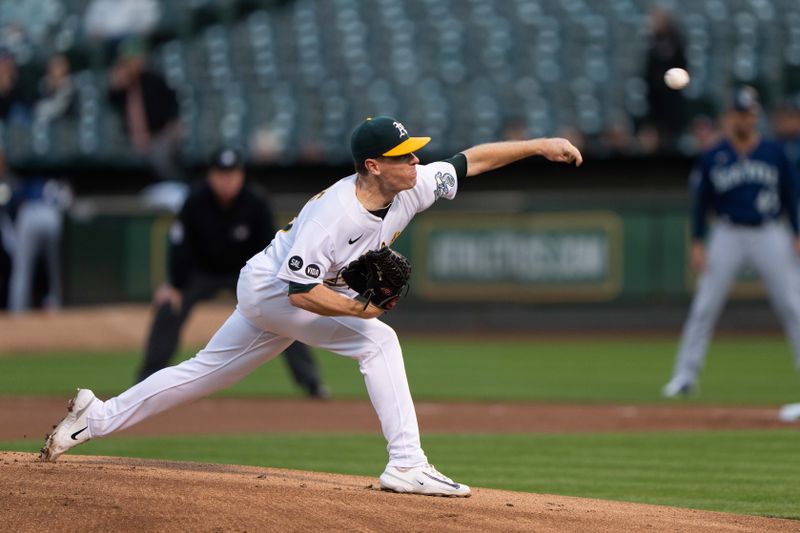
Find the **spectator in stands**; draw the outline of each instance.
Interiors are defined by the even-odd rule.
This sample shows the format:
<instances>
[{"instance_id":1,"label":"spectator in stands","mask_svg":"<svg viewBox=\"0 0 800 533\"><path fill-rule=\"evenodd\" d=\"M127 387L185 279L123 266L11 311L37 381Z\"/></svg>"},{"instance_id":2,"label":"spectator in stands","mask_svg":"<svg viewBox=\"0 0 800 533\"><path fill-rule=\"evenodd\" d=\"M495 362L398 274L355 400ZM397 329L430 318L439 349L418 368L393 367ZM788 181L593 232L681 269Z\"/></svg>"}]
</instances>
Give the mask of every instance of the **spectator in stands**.
<instances>
[{"instance_id":1,"label":"spectator in stands","mask_svg":"<svg viewBox=\"0 0 800 533\"><path fill-rule=\"evenodd\" d=\"M257 163L263 163L272 164L279 160L286 149L286 139L279 129L269 124L262 124L255 127L250 139L250 153L253 159Z\"/></svg>"},{"instance_id":2,"label":"spectator in stands","mask_svg":"<svg viewBox=\"0 0 800 533\"><path fill-rule=\"evenodd\" d=\"M205 182L187 200L170 232L170 246L169 283L159 288L154 297L156 312L147 343L144 362L139 375L139 381L167 366L177 348L180 331L195 304L212 297L219 291L225 289L235 292L239 272L247 261L266 246L275 233L271 212L265 200L246 185L242 158L238 151L222 148L213 155ZM326 398L328 394L320 379L313 357L305 345L294 343L286 351L287 360L295 380L312 397Z\"/></svg>"},{"instance_id":3,"label":"spectator in stands","mask_svg":"<svg viewBox=\"0 0 800 533\"><path fill-rule=\"evenodd\" d=\"M34 114L34 119L39 122L51 122L63 118L75 118L77 104L75 88L72 80L69 61L65 55L57 54L50 58L45 76L41 80L39 86L39 100L35 103Z\"/></svg>"},{"instance_id":4,"label":"spectator in stands","mask_svg":"<svg viewBox=\"0 0 800 533\"><path fill-rule=\"evenodd\" d=\"M109 100L123 120L134 151L145 156L160 179L182 181L184 177L179 161L179 148L181 137L181 127L177 97L175 91L169 87L164 78L147 67L144 43L134 39L125 41L120 45L118 58L110 74Z\"/></svg>"},{"instance_id":5,"label":"spectator in stands","mask_svg":"<svg viewBox=\"0 0 800 533\"><path fill-rule=\"evenodd\" d=\"M502 126L501 138L504 140L524 140L531 137L528 133L527 122L522 116L510 116L505 119Z\"/></svg>"},{"instance_id":6,"label":"spectator in stands","mask_svg":"<svg viewBox=\"0 0 800 533\"><path fill-rule=\"evenodd\" d=\"M679 134L684 125L685 103L681 92L669 88L664 81L666 71L674 67L686 68L685 42L676 24L668 12L662 8L654 7L649 14L650 42L646 56L644 76L647 87L648 113L645 119L645 128L652 128L655 132L648 132L642 145L645 152L655 147L659 151L670 151L675 149ZM655 141L651 138L653 134L657 135Z\"/></svg>"},{"instance_id":7,"label":"spectator in stands","mask_svg":"<svg viewBox=\"0 0 800 533\"><path fill-rule=\"evenodd\" d=\"M635 154L637 150L636 142L633 134L634 130L632 122L630 118L626 113L620 112L612 112L609 117L608 124L602 132L596 147L596 154L605 157L628 156Z\"/></svg>"},{"instance_id":8,"label":"spectator in stands","mask_svg":"<svg viewBox=\"0 0 800 533\"><path fill-rule=\"evenodd\" d=\"M707 115L701 114L692 118L689 127L688 145L682 151L689 155L696 155L707 151L714 147L720 141L721 133L717 122L712 118Z\"/></svg>"},{"instance_id":9,"label":"spectator in stands","mask_svg":"<svg viewBox=\"0 0 800 533\"><path fill-rule=\"evenodd\" d=\"M0 50L0 119L4 122L21 121L19 122L28 123L30 119L30 102L26 93L20 83L19 73L16 61L12 53L6 50Z\"/></svg>"},{"instance_id":10,"label":"spectator in stands","mask_svg":"<svg viewBox=\"0 0 800 533\"><path fill-rule=\"evenodd\" d=\"M556 132L556 136L565 138L571 143L580 151L586 150L587 140L585 134L577 127L570 125L565 125L558 128Z\"/></svg>"}]
</instances>

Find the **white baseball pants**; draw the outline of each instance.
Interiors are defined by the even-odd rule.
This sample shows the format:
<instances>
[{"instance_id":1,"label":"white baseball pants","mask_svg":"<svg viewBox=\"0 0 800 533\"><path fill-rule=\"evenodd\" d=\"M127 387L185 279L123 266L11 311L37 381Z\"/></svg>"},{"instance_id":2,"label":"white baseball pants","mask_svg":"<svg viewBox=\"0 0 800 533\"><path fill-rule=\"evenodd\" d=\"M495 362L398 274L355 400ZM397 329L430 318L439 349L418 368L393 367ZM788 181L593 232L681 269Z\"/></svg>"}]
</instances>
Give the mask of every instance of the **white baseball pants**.
<instances>
[{"instance_id":1,"label":"white baseball pants","mask_svg":"<svg viewBox=\"0 0 800 533\"><path fill-rule=\"evenodd\" d=\"M207 396L240 380L261 365L278 355L295 340L356 359L365 381L370 399L381 423L383 434L388 442L389 466L410 467L426 464L427 459L421 447L417 419L406 376L400 344L393 329L376 319L363 319L352 317L325 317L291 306L282 282L264 283L247 266L242 270L237 289L238 307L204 348L194 358L157 372L116 397L103 402L95 402L89 417L89 431L92 438L102 437L131 426L167 409Z\"/></svg>"},{"instance_id":2,"label":"white baseball pants","mask_svg":"<svg viewBox=\"0 0 800 533\"><path fill-rule=\"evenodd\" d=\"M742 266L747 263L754 267L765 284L770 300L781 320L794 352L795 366L800 371L800 277L798 273L798 261L789 231L779 223L771 222L755 228L736 226L720 220L712 231L707 251L707 270L701 274L688 318L683 329L673 375L694 382L703 366L714 326L721 312L731 286Z\"/></svg>"}]
</instances>

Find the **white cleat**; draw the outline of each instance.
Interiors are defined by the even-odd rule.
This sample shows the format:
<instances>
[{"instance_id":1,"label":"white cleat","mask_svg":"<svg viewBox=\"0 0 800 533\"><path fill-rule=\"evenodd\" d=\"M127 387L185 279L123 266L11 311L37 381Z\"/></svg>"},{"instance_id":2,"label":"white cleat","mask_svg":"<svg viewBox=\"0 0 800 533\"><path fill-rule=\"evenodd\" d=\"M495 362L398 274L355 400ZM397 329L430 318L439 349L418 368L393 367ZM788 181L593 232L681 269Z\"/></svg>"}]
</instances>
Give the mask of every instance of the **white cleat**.
<instances>
[{"instance_id":1,"label":"white cleat","mask_svg":"<svg viewBox=\"0 0 800 533\"><path fill-rule=\"evenodd\" d=\"M54 461L66 451L91 439L87 420L90 407L97 399L92 391L88 389L79 389L76 395L68 404L68 414L53 430L47 437L44 445L40 453L40 460L47 461Z\"/></svg>"},{"instance_id":2,"label":"white cleat","mask_svg":"<svg viewBox=\"0 0 800 533\"><path fill-rule=\"evenodd\" d=\"M470 488L466 485L457 483L437 471L433 465L428 464L419 467L403 468L388 466L380 477L380 489L401 493L410 493L435 496L464 497L469 497L471 493Z\"/></svg>"},{"instance_id":3,"label":"white cleat","mask_svg":"<svg viewBox=\"0 0 800 533\"><path fill-rule=\"evenodd\" d=\"M662 388L662 396L666 398L673 398L686 397L694 393L696 387L694 382L682 377L675 377Z\"/></svg>"},{"instance_id":4,"label":"white cleat","mask_svg":"<svg viewBox=\"0 0 800 533\"><path fill-rule=\"evenodd\" d=\"M788 423L793 422L800 420L800 403L793 403L789 404L786 404L782 406L779 412L779 420L783 421Z\"/></svg>"}]
</instances>

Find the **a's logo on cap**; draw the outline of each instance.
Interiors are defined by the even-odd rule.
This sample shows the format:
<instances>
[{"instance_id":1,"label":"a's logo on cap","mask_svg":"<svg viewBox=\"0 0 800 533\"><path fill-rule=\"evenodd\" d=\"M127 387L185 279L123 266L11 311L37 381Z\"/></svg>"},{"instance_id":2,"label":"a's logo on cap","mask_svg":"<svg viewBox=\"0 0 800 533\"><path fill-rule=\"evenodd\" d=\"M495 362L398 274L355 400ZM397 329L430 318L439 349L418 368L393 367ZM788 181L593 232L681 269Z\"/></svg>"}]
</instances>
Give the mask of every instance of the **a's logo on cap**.
<instances>
[{"instance_id":1,"label":"a's logo on cap","mask_svg":"<svg viewBox=\"0 0 800 533\"><path fill-rule=\"evenodd\" d=\"M403 124L397 121L393 122L394 127L398 129L400 137L406 136L407 138L408 134L408 133L406 129L403 125Z\"/></svg>"}]
</instances>

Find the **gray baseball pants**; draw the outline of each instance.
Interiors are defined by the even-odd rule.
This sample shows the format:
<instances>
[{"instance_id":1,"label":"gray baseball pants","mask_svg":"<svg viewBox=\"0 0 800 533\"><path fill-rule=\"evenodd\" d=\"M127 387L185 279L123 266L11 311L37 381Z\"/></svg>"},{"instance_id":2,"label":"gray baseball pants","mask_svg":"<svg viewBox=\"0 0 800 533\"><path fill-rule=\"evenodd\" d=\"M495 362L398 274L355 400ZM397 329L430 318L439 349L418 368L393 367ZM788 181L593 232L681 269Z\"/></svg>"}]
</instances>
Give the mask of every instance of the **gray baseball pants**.
<instances>
[{"instance_id":1,"label":"gray baseball pants","mask_svg":"<svg viewBox=\"0 0 800 533\"><path fill-rule=\"evenodd\" d=\"M47 262L48 280L48 293L46 297L46 304L53 309L61 306L61 276L59 250L62 225L62 216L58 207L42 202L33 201L23 204L18 213L16 224L17 232L16 249L13 255L9 294L9 310L14 313L24 312L31 308L33 278L36 261L40 253L44 254Z\"/></svg>"},{"instance_id":2,"label":"gray baseball pants","mask_svg":"<svg viewBox=\"0 0 800 533\"><path fill-rule=\"evenodd\" d=\"M779 222L770 222L758 227L745 227L719 221L712 230L707 249L707 267L700 277L688 318L684 326L672 377L694 382L703 367L713 330L735 278L745 264L751 265L763 280L770 300L780 319L791 344L796 368L800 372L800 272L790 232Z\"/></svg>"}]
</instances>

